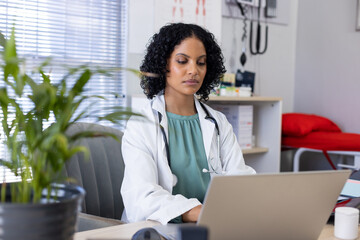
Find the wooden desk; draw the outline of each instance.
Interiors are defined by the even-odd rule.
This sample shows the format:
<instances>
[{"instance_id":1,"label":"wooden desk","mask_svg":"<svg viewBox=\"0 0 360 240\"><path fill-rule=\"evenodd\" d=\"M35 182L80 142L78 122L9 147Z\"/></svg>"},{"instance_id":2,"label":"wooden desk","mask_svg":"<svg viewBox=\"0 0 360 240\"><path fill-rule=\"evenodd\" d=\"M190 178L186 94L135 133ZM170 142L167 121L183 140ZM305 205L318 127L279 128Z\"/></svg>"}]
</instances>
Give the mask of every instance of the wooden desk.
<instances>
[{"instance_id":1,"label":"wooden desk","mask_svg":"<svg viewBox=\"0 0 360 240\"><path fill-rule=\"evenodd\" d=\"M338 240L338 238L334 237L334 225L327 224L323 229L318 239L319 240ZM359 234L358 234L360 237L360 224L358 230ZM356 239L360 239L359 237Z\"/></svg>"},{"instance_id":2,"label":"wooden desk","mask_svg":"<svg viewBox=\"0 0 360 240\"><path fill-rule=\"evenodd\" d=\"M160 224L158 222L150 221L142 222L121 225L92 230L83 232L76 233L73 240L122 240L131 239L132 235L137 231L142 228L155 226ZM334 226L327 223L323 229L318 239L319 240L338 240L334 236L333 232Z\"/></svg>"}]
</instances>

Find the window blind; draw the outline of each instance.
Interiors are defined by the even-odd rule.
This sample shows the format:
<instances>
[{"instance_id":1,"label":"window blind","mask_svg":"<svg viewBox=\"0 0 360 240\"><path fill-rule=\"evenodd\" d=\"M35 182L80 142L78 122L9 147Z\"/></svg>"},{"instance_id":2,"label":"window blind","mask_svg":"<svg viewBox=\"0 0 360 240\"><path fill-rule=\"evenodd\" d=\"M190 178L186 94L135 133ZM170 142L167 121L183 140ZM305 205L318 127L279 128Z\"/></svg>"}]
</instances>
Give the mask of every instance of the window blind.
<instances>
[{"instance_id":1,"label":"window blind","mask_svg":"<svg viewBox=\"0 0 360 240\"><path fill-rule=\"evenodd\" d=\"M65 74L67 70L62 66L75 67L85 64L92 68L98 67L106 69L126 66L127 11L127 0L6 0L1 0L0 5L0 30L6 37L10 36L13 26L15 30L18 55L26 59L26 67L30 70L44 61L48 57L52 57L52 63L47 73L53 82L59 81ZM93 107L92 112L104 113L109 106L125 106L125 73L120 71L110 76L103 76L95 75L90 81L86 89L89 95L97 95L105 97L107 101L100 101ZM0 126L0 158L6 158L6 146L4 145ZM6 169L0 169L0 182L6 175L6 182L13 181ZM19 99L19 103L25 108L29 108L27 101ZM76 78L69 78L68 86L72 86ZM117 128L122 127L103 122ZM94 119L88 119L90 123ZM32 76L36 81L36 76ZM112 94L116 93L117 97Z\"/></svg>"}]
</instances>

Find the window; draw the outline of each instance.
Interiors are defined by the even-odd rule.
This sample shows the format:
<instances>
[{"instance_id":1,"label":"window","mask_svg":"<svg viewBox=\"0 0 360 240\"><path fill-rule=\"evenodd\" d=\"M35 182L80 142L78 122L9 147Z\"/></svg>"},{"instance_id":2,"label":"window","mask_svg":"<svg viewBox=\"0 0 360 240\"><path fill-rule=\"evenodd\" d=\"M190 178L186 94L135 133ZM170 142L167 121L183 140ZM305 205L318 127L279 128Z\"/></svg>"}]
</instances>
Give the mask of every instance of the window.
<instances>
[{"instance_id":1,"label":"window","mask_svg":"<svg viewBox=\"0 0 360 240\"><path fill-rule=\"evenodd\" d=\"M109 68L124 67L126 62L127 6L127 0L7 0L1 0L0 5L0 31L6 36L10 36L13 25L15 29L18 55L27 59L27 69L31 69L32 65L36 66L48 57L52 58L53 67L49 71L52 81L56 81L63 77L66 70L60 66L64 65L74 67L86 64L94 67ZM110 106L125 106L125 73L120 71L111 77L95 76L88 85L88 91L90 95L98 95L106 97L107 101L96 105L96 112L106 111L103 109ZM6 149L1 138L0 158L5 158ZM116 93L121 97L116 97L110 93ZM0 170L0 179L3 173L9 174ZM7 182L11 180L7 175Z\"/></svg>"}]
</instances>

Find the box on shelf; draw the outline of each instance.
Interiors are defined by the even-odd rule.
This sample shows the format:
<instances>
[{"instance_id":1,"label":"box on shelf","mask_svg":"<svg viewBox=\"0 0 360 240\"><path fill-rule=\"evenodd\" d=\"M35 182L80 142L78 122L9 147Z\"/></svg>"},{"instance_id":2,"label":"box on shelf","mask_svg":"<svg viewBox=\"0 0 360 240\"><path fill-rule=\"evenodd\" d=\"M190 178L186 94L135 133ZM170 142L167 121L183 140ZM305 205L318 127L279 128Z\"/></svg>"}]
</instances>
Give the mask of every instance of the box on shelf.
<instances>
[{"instance_id":1,"label":"box on shelf","mask_svg":"<svg viewBox=\"0 0 360 240\"><path fill-rule=\"evenodd\" d=\"M251 105L219 105L221 104L215 105L212 104L211 107L221 112L225 115L232 126L240 146L243 149L249 149L252 147L253 117L253 106Z\"/></svg>"}]
</instances>

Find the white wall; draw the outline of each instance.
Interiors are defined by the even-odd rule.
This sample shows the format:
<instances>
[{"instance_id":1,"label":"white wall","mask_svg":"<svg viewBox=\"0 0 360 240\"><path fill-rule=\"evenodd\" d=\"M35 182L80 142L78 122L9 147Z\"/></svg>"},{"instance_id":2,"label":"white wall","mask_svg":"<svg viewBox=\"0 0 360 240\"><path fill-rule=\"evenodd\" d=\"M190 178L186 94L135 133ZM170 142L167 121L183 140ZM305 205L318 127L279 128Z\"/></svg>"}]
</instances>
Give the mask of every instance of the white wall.
<instances>
[{"instance_id":1,"label":"white wall","mask_svg":"<svg viewBox=\"0 0 360 240\"><path fill-rule=\"evenodd\" d=\"M154 33L154 0L129 0L129 8L128 25L129 29L128 38L128 45L127 67L137 69L139 69L143 58L146 45L151 37ZM131 95L138 94L142 94L142 90L140 86L140 80L137 76L132 73L126 73L127 84L126 82L128 101L128 106L131 106L130 99Z\"/></svg>"},{"instance_id":2,"label":"white wall","mask_svg":"<svg viewBox=\"0 0 360 240\"><path fill-rule=\"evenodd\" d=\"M298 112L313 113L327 117L335 121L343 131L349 132L360 133L360 31L355 31L356 4L356 0L319 0L315 1L311 0L300 0L298 12L297 44L296 51L295 86L294 111Z\"/></svg>"}]
</instances>

